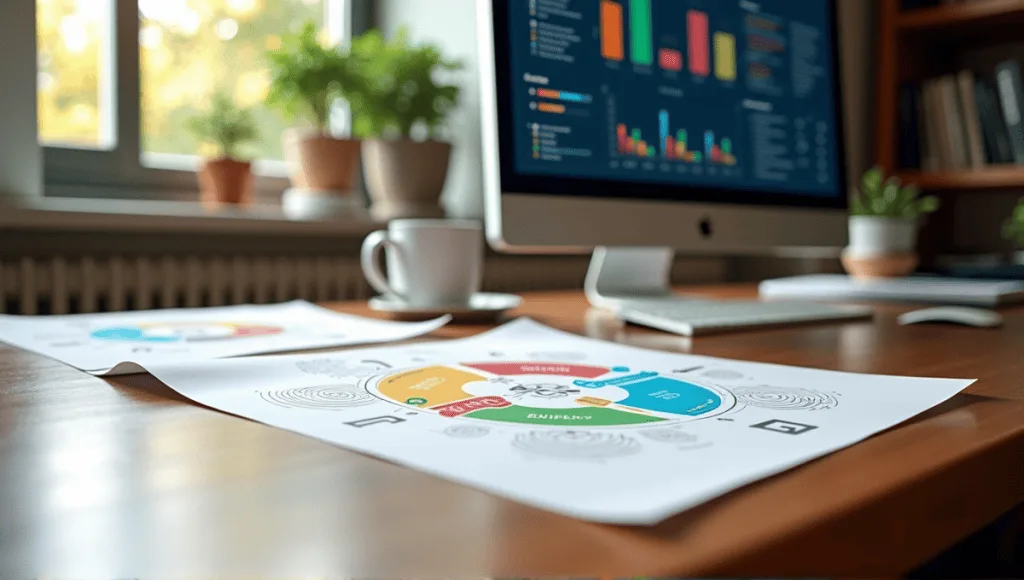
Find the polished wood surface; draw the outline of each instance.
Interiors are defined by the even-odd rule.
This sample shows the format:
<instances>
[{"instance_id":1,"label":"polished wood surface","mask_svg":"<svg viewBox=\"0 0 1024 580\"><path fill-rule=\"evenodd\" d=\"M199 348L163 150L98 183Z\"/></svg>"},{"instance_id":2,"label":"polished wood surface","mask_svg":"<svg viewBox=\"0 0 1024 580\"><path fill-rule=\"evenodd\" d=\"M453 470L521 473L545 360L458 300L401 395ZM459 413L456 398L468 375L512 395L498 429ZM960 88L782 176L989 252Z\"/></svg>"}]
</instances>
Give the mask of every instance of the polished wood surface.
<instances>
[{"instance_id":1,"label":"polished wood surface","mask_svg":"<svg viewBox=\"0 0 1024 580\"><path fill-rule=\"evenodd\" d=\"M35 355L0 346L0 577L33 576L124 577L240 575L362 577L564 575L893 575L911 569L1024 501L1024 310L1005 310L1009 323L999 331L942 326L899 327L893 320L902 307L883 307L876 321L758 331L692 339L625 326L587 307L579 293L530 294L519 313L568 331L655 349L848 371L980 379L975 385L946 404L867 441L727 495L652 528L629 528L583 523L527 507L409 469L195 405L146 375L104 381ZM435 336L451 338L476 334L486 326L451 326ZM751 287L708 290L719 297L749 297ZM340 310L369 315L364 305L343 304Z\"/></svg>"}]
</instances>

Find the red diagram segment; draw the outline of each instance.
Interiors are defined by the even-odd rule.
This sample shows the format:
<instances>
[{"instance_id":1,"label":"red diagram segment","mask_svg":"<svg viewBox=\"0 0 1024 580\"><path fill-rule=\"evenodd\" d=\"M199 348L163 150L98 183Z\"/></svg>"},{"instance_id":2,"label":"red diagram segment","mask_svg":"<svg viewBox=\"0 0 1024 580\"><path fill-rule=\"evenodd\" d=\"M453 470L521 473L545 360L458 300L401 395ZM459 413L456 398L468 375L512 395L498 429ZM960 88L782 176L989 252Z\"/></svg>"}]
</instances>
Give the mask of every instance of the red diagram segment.
<instances>
[{"instance_id":1,"label":"red diagram segment","mask_svg":"<svg viewBox=\"0 0 1024 580\"><path fill-rule=\"evenodd\" d=\"M452 418L460 416L477 410L495 408L502 408L510 406L510 402L503 398L498 396L487 396L474 398L432 407L432 410L437 411L441 416Z\"/></svg>"}]
</instances>

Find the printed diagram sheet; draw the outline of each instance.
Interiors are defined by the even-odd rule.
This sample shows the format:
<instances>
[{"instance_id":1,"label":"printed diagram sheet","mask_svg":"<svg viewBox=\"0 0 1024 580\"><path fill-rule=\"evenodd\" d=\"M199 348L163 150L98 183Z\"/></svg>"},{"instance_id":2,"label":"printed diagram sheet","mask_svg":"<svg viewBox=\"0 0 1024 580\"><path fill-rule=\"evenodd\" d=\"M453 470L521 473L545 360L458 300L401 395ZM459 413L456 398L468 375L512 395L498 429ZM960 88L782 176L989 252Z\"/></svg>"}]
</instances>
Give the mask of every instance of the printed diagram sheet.
<instances>
[{"instance_id":1,"label":"printed diagram sheet","mask_svg":"<svg viewBox=\"0 0 1024 580\"><path fill-rule=\"evenodd\" d=\"M148 370L178 392L204 405L405 465L537 507L573 517L607 523L649 525L729 491L855 443L937 405L970 385L972 381L859 375L656 352L577 337L523 319L474 338L319 355L299 355L148 366Z\"/></svg>"},{"instance_id":2,"label":"printed diagram sheet","mask_svg":"<svg viewBox=\"0 0 1024 580\"><path fill-rule=\"evenodd\" d=\"M252 305L197 309L180 309L87 315L25 317L0 315L0 341L56 359L84 371L99 375L144 372L139 365L161 362L201 360L404 340L428 333L446 324L450 317L414 324L382 321L337 313L303 301L274 305Z\"/></svg>"}]
</instances>

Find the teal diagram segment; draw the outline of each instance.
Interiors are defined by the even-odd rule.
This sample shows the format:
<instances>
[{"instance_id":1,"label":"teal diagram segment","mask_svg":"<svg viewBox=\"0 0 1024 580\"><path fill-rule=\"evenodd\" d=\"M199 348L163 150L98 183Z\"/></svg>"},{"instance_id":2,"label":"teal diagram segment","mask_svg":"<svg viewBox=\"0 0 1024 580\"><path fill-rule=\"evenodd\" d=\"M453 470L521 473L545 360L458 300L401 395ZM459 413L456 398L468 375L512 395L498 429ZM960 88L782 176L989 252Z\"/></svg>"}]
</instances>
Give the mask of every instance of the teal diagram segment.
<instances>
[{"instance_id":1,"label":"teal diagram segment","mask_svg":"<svg viewBox=\"0 0 1024 580\"><path fill-rule=\"evenodd\" d=\"M695 417L714 411L722 405L722 399L718 394L704 387L683 381L666 377L650 372L642 372L631 375L607 379L574 381L575 386L594 389L609 386L621 388L630 394L627 398L618 402L619 405L653 412Z\"/></svg>"}]
</instances>

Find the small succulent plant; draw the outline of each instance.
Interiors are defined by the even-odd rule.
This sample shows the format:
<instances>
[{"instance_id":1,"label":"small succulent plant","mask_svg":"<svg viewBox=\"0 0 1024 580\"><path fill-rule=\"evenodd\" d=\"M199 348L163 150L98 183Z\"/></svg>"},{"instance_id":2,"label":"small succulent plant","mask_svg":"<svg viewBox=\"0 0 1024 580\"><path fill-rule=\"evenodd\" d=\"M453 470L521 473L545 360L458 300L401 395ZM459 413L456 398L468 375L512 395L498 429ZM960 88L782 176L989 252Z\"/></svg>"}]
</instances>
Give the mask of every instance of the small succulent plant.
<instances>
[{"instance_id":1,"label":"small succulent plant","mask_svg":"<svg viewBox=\"0 0 1024 580\"><path fill-rule=\"evenodd\" d=\"M904 186L899 178L894 176L886 178L881 168L875 167L864 173L861 187L851 202L851 213L856 216L867 216L915 220L921 216L935 212L939 207L939 200L933 196L920 197L920 190L913 184Z\"/></svg>"}]
</instances>

